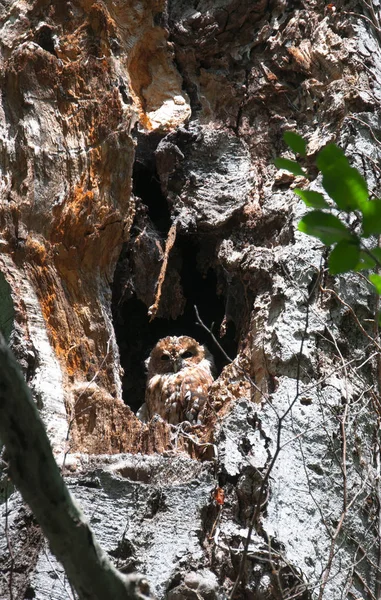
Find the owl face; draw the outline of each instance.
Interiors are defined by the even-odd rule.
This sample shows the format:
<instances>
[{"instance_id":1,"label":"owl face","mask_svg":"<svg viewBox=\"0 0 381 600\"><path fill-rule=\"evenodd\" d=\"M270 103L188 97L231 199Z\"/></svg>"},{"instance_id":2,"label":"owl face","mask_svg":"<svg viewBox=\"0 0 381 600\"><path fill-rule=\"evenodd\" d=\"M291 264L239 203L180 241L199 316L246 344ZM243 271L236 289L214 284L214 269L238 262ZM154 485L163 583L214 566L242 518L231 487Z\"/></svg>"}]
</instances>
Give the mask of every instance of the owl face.
<instances>
[{"instance_id":1,"label":"owl face","mask_svg":"<svg viewBox=\"0 0 381 600\"><path fill-rule=\"evenodd\" d=\"M148 378L152 374L158 374L177 373L185 368L194 367L206 358L211 359L208 351L193 338L186 336L169 336L160 340L151 352L150 356L146 362L148 369Z\"/></svg>"},{"instance_id":2,"label":"owl face","mask_svg":"<svg viewBox=\"0 0 381 600\"><path fill-rule=\"evenodd\" d=\"M174 425L186 420L193 423L202 421L202 412L207 400L209 388L213 381L213 360L207 349L192 338L187 336L170 336L160 340L153 349L146 363L148 369L145 402L139 415L146 421L157 415Z\"/></svg>"}]
</instances>

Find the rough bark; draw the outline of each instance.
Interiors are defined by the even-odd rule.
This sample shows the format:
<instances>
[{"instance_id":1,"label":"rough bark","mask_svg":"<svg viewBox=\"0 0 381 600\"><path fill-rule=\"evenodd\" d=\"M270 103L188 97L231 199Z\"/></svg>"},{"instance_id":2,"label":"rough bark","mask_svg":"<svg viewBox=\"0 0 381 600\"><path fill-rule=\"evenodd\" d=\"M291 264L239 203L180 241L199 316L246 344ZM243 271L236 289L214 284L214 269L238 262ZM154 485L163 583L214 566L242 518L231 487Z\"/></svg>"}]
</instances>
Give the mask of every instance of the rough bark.
<instances>
[{"instance_id":1,"label":"rough bark","mask_svg":"<svg viewBox=\"0 0 381 600\"><path fill-rule=\"evenodd\" d=\"M379 194L380 68L378 2L338 1L333 5L320 0L239 2L234 0L134 2L122 0L61 2L17 1L1 4L1 129L0 276L1 327L10 341L40 409L58 459L67 452L66 477L102 545L120 568L144 572L158 598L227 598L239 573L245 544L248 550L236 599L380 597L377 581L379 504L377 492L380 404L374 322L375 303L369 286L358 276L330 278L321 245L295 230L304 209L291 188L309 183L275 170L271 159L284 152L282 131L293 128L308 139L308 161L329 141L337 141L365 176L371 191ZM209 344L221 371L210 392L209 411L201 427L173 429L159 419L143 425L134 413L143 400L145 358L159 337L170 334L190 334ZM37 548L29 574L14 573L13 584L20 597L61 598L65 584L61 566L47 553ZM4 596L9 593L9 547L20 547L20 524L26 517L15 493L8 501L9 543L0 538ZM176 240L170 251L156 320L149 320L171 224L176 223ZM207 333L196 325L193 304L233 359L229 366ZM225 491L224 506L214 499L217 487ZM309 186L321 190L318 176ZM249 544L247 536L251 523L255 526Z\"/></svg>"}]
</instances>

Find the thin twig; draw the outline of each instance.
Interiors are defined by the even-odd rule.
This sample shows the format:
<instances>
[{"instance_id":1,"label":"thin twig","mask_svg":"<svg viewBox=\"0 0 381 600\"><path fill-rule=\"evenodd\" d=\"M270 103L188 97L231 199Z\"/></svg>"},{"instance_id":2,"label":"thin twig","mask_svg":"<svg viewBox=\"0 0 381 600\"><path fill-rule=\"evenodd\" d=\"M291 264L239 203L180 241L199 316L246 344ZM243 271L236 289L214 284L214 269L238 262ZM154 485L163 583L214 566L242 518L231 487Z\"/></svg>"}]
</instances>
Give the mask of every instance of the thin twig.
<instances>
[{"instance_id":1,"label":"thin twig","mask_svg":"<svg viewBox=\"0 0 381 600\"><path fill-rule=\"evenodd\" d=\"M363 125L367 127L370 132L373 139L379 147L380 145L381 147L381 141L377 139L377 138L374 133L373 128L365 121L353 115L347 115L347 117L345 117L355 121L356 121Z\"/></svg>"},{"instance_id":2,"label":"thin twig","mask_svg":"<svg viewBox=\"0 0 381 600\"><path fill-rule=\"evenodd\" d=\"M194 305L194 309L196 314L197 320L200 325L211 337L216 345L229 363L233 363L233 360L226 352L218 341L214 334L213 333L210 328L207 327L200 317L198 309L196 305Z\"/></svg>"},{"instance_id":3,"label":"thin twig","mask_svg":"<svg viewBox=\"0 0 381 600\"><path fill-rule=\"evenodd\" d=\"M322 583L319 592L318 600L322 600L332 566L336 541L341 530L348 510L347 485L347 450L346 425L349 407L349 398L347 386L347 370L344 369L346 394L343 414L340 419L340 427L342 446L342 453L341 466L343 478L343 506L341 515L331 541L330 549L327 563L322 576ZM333 334L329 331L337 351L343 363L345 362Z\"/></svg>"},{"instance_id":4,"label":"thin twig","mask_svg":"<svg viewBox=\"0 0 381 600\"><path fill-rule=\"evenodd\" d=\"M378 513L377 517L378 521L377 525L378 531L378 549L377 553L378 571L376 575L375 594L377 600L381 600L381 476L380 453L381 449L380 440L380 417L378 418L377 439L376 452L375 452L377 476L376 490L378 505ZM379 336L379 325L378 316L380 308L380 296L377 294L376 315L374 329L375 336ZM378 395L380 395L381 387L381 356L379 352L377 359L377 371ZM378 245L381 246L381 235L378 240ZM378 267L376 273L379 274L380 270Z\"/></svg>"},{"instance_id":5,"label":"thin twig","mask_svg":"<svg viewBox=\"0 0 381 600\"><path fill-rule=\"evenodd\" d=\"M373 26L377 34L379 41L381 41L381 30L370 18L363 14L350 11L342 11L344 15L345 14L352 16L358 17L363 19L371 25Z\"/></svg>"},{"instance_id":6,"label":"thin twig","mask_svg":"<svg viewBox=\"0 0 381 600\"><path fill-rule=\"evenodd\" d=\"M126 523L122 536L120 543L120 550L118 553L116 564L116 567L119 569L120 560L121 556L121 551L123 550L123 546L128 528L130 523L129 518L127 518Z\"/></svg>"},{"instance_id":7,"label":"thin twig","mask_svg":"<svg viewBox=\"0 0 381 600\"><path fill-rule=\"evenodd\" d=\"M262 501L265 496L267 485L272 471L282 447L281 441L283 424L285 420L292 410L300 395L299 386L299 380L297 382L296 393L294 398L285 411L278 419L277 435L276 440L276 446L274 454L262 480L258 495L258 499L250 521L247 535L237 577L228 600L233 600L236 592L241 582L245 569L247 556L252 534L258 520L262 506ZM315 292L319 279L318 277L308 297L307 303L306 318L304 330L302 336L300 348L298 356L298 364L297 373L299 378L300 374L300 364L305 339L307 335L309 318L309 304Z\"/></svg>"},{"instance_id":8,"label":"thin twig","mask_svg":"<svg viewBox=\"0 0 381 600\"><path fill-rule=\"evenodd\" d=\"M65 584L57 570L53 564L47 551L45 547L44 547L43 551L47 560L49 563L57 579L61 585L66 596L70 599L70 596L66 588ZM75 600L75 598L74 593L73 596L73 600ZM72 592L73 593L73 590L71 590Z\"/></svg>"},{"instance_id":9,"label":"thin twig","mask_svg":"<svg viewBox=\"0 0 381 600\"><path fill-rule=\"evenodd\" d=\"M151 321L156 317L159 307L161 297L162 287L165 279L167 268L169 256L171 250L174 244L176 239L177 229L177 222L175 221L169 230L167 237L162 264L157 282L154 303L149 307L148 312Z\"/></svg>"},{"instance_id":10,"label":"thin twig","mask_svg":"<svg viewBox=\"0 0 381 600\"><path fill-rule=\"evenodd\" d=\"M233 362L232 358L227 354L218 341L211 330L208 328L202 320L199 314L198 309L195 304L194 307L198 323L208 332L217 346L223 354L226 359L231 363ZM270 397L261 390L247 373L244 368L239 365L240 364L235 363L235 367L240 371L243 376L260 394L264 400L268 400Z\"/></svg>"},{"instance_id":11,"label":"thin twig","mask_svg":"<svg viewBox=\"0 0 381 600\"><path fill-rule=\"evenodd\" d=\"M351 306L346 303L335 291L329 288L324 288L320 285L320 290L324 293L330 293L336 297L338 301L350 311L357 325L365 337L367 337L376 347L381 352L381 346L376 342L375 338L369 335L363 327L358 319L358 318Z\"/></svg>"}]
</instances>

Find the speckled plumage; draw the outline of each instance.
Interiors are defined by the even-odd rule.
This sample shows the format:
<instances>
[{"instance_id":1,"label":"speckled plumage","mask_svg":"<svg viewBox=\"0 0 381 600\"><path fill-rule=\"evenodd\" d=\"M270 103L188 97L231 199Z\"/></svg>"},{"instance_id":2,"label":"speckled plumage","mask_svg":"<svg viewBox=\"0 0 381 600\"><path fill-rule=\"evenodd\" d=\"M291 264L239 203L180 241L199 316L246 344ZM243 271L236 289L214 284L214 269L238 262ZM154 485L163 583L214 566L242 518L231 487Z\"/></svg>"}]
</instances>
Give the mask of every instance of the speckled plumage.
<instances>
[{"instance_id":1,"label":"speckled plumage","mask_svg":"<svg viewBox=\"0 0 381 600\"><path fill-rule=\"evenodd\" d=\"M177 424L183 421L194 423L199 421L199 415L203 408L207 399L208 390L213 380L213 360L207 349L192 338L187 336L170 336L160 340L153 349L146 363L148 370L145 400L146 419L151 419L155 413L172 424Z\"/></svg>"}]
</instances>

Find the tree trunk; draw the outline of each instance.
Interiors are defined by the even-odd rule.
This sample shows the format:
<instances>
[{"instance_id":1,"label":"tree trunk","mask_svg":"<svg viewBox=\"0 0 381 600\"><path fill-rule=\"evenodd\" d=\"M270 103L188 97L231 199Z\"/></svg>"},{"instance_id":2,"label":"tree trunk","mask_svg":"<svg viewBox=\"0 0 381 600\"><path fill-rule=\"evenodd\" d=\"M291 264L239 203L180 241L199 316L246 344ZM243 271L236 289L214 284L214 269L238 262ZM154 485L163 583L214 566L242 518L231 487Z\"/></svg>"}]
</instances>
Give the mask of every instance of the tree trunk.
<instances>
[{"instance_id":1,"label":"tree trunk","mask_svg":"<svg viewBox=\"0 0 381 600\"><path fill-rule=\"evenodd\" d=\"M122 0L5 0L0 6L1 89L0 120L0 328L15 353L42 416L58 462L100 545L123 573L142 572L157 599L300 599L381 598L380 584L379 399L379 346L374 293L361 275L329 276L323 246L296 229L306 208L292 190L297 184L321 192L321 178L309 182L275 169L273 158L287 154L282 132L293 129L308 139L308 163L327 142L336 141L366 177L371 194L380 194L380 0L366 2L309 0L238 1ZM217 374L201 424L172 426L157 417L144 424L135 414L144 401L144 362L158 339L167 335L189 335L206 344L215 358ZM73 592L61 565L50 552L34 518L3 470L0 598L72 599Z\"/></svg>"}]
</instances>

